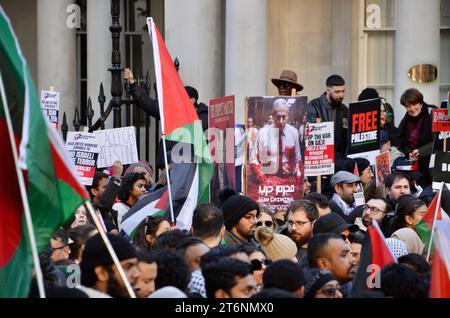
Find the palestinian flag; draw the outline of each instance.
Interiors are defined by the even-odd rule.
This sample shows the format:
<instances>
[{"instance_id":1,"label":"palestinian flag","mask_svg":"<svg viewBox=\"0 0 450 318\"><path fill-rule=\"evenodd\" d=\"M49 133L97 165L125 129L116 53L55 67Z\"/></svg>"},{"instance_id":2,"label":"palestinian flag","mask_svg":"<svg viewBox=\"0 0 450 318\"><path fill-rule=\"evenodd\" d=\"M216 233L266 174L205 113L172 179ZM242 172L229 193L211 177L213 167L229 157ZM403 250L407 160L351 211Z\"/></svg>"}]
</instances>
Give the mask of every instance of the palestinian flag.
<instances>
[{"instance_id":1,"label":"palestinian flag","mask_svg":"<svg viewBox=\"0 0 450 318\"><path fill-rule=\"evenodd\" d=\"M385 239L376 221L373 220L372 226L369 226L365 235L364 241L361 253L359 264L356 275L353 281L352 291L352 295L371 290L373 288L379 288L380 278L379 274L383 267L393 263L398 263L392 252L386 243Z\"/></svg>"},{"instance_id":2,"label":"palestinian flag","mask_svg":"<svg viewBox=\"0 0 450 318\"><path fill-rule=\"evenodd\" d=\"M144 220L147 216L164 216L168 195L167 186L154 192L148 194L144 197L129 210L122 218L121 222L120 227L129 237L133 238L137 227L143 219Z\"/></svg>"},{"instance_id":3,"label":"palestinian flag","mask_svg":"<svg viewBox=\"0 0 450 318\"><path fill-rule=\"evenodd\" d=\"M417 233L423 242L425 246L425 251L428 251L431 240L431 234L434 220L436 215L436 221L439 221L443 219L449 219L448 215L444 212L443 214L443 205L442 198L446 199L450 194L450 192L444 184L442 189L442 193L437 194L432 201L421 221L415 227ZM430 253L433 254L432 249Z\"/></svg>"},{"instance_id":4,"label":"palestinian flag","mask_svg":"<svg viewBox=\"0 0 450 318\"><path fill-rule=\"evenodd\" d=\"M177 228L180 229L190 230L192 223L192 215L194 210L198 203L196 192L197 188L192 186L197 177L198 169L196 164L181 163L175 165L169 170L170 175L174 215L177 215ZM121 224L121 228L129 237L134 237L134 232L139 223L148 216L163 216L170 221L170 207L168 199L167 186L147 195L143 198L124 215Z\"/></svg>"},{"instance_id":5,"label":"palestinian flag","mask_svg":"<svg viewBox=\"0 0 450 318\"><path fill-rule=\"evenodd\" d=\"M400 171L418 171L419 166L418 165L418 161L416 160L403 160L400 164L395 167L395 170Z\"/></svg>"},{"instance_id":6,"label":"palestinian flag","mask_svg":"<svg viewBox=\"0 0 450 318\"><path fill-rule=\"evenodd\" d=\"M14 158L8 133L5 116L9 115L16 144L12 146L19 148L19 164L23 171L28 199L38 251L42 251L57 228L71 216L76 208L89 198L85 189L74 176L71 160L66 157L64 145L54 129L43 115L29 69L11 25L2 8L0 8L0 57L1 87L5 94L2 94L0 112L0 137L2 168L0 177L3 181L0 186L3 198L0 204L0 272L0 297L28 297L33 264L29 241L16 173Z\"/></svg>"},{"instance_id":7,"label":"palestinian flag","mask_svg":"<svg viewBox=\"0 0 450 318\"><path fill-rule=\"evenodd\" d=\"M434 241L436 248L433 258L431 274L430 289L430 298L450 298L450 227L450 223L447 219L436 224L436 233L434 237Z\"/></svg>"},{"instance_id":8,"label":"palestinian flag","mask_svg":"<svg viewBox=\"0 0 450 318\"><path fill-rule=\"evenodd\" d=\"M188 164L194 166L195 171L192 179L174 179L172 184L183 183L188 194L189 204L183 204L182 208L177 216L177 227L186 227L191 221L193 210L197 204L209 202L209 185L213 172L212 159L201 124L195 109L173 64L172 59L160 34L152 18L148 18L147 23L150 37L152 42L158 97L162 134L167 140L179 143L172 150L172 160L176 166L180 162L186 162L185 158L178 158L176 151L178 145L189 145L183 148L183 154L188 153L193 148L193 156L188 156ZM172 198L173 204L177 199L173 189ZM192 167L185 167L190 171ZM174 178L171 173L170 177Z\"/></svg>"}]
</instances>

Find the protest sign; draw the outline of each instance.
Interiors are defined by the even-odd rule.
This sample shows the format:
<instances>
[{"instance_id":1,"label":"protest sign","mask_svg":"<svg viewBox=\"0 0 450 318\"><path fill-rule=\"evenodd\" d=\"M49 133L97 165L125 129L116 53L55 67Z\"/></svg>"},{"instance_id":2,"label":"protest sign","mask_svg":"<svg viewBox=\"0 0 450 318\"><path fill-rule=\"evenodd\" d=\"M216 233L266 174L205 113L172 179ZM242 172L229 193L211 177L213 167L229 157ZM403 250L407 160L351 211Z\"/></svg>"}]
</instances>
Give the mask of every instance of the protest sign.
<instances>
[{"instance_id":1,"label":"protest sign","mask_svg":"<svg viewBox=\"0 0 450 318\"><path fill-rule=\"evenodd\" d=\"M433 146L432 153L430 159L429 167L430 169L434 168L435 159L436 153L440 151L444 151L444 143L445 137L448 141L450 138L450 132L441 132L435 136Z\"/></svg>"},{"instance_id":2,"label":"protest sign","mask_svg":"<svg viewBox=\"0 0 450 318\"><path fill-rule=\"evenodd\" d=\"M59 102L59 96L60 96L59 92L53 91L51 91L41 90L41 96L40 101L41 109L44 114L44 115L48 117L53 126L53 127L58 128L58 124Z\"/></svg>"},{"instance_id":3,"label":"protest sign","mask_svg":"<svg viewBox=\"0 0 450 318\"><path fill-rule=\"evenodd\" d=\"M211 201L216 204L220 202L217 201L217 192L221 189L226 188L235 188L236 181L235 172L235 145L234 138L235 116L234 108L235 100L235 96L228 96L215 99L209 101L209 109L208 113L209 119L208 140L212 158L214 163L214 173L210 185Z\"/></svg>"},{"instance_id":4,"label":"protest sign","mask_svg":"<svg viewBox=\"0 0 450 318\"><path fill-rule=\"evenodd\" d=\"M431 118L432 116L432 132L449 132L450 130L450 119L447 115L447 110L445 109L432 109Z\"/></svg>"},{"instance_id":5,"label":"protest sign","mask_svg":"<svg viewBox=\"0 0 450 318\"><path fill-rule=\"evenodd\" d=\"M135 131L134 127L122 127L124 128L107 129L94 132L97 136L100 147L97 166L99 168L112 166L115 160L120 160L122 164L129 164L138 162L138 156Z\"/></svg>"},{"instance_id":6,"label":"protest sign","mask_svg":"<svg viewBox=\"0 0 450 318\"><path fill-rule=\"evenodd\" d=\"M317 176L334 174L334 122L325 122L317 124L309 123L306 124L305 133L305 176Z\"/></svg>"},{"instance_id":7,"label":"protest sign","mask_svg":"<svg viewBox=\"0 0 450 318\"><path fill-rule=\"evenodd\" d=\"M304 169L301 154L301 144L304 144L303 133L306 120L306 111L307 97L303 96L285 97L251 97L246 99L246 117L247 125L246 130L248 159L246 165L245 178L246 194L260 204L269 207L274 211L278 209L286 209L291 201L303 197L303 185ZM255 140L251 140L253 135L257 135Z\"/></svg>"},{"instance_id":8,"label":"protest sign","mask_svg":"<svg viewBox=\"0 0 450 318\"><path fill-rule=\"evenodd\" d=\"M66 148L75 166L77 175L79 176L81 183L88 186L92 185L94 173L95 173L99 150L100 149L96 135L92 133L82 132L72 132L72 131L67 134Z\"/></svg>"},{"instance_id":9,"label":"protest sign","mask_svg":"<svg viewBox=\"0 0 450 318\"><path fill-rule=\"evenodd\" d=\"M379 154L380 144L380 114L381 100L379 99L374 99L351 103L349 107L349 118L348 141L348 157L353 158L359 157L366 158L373 166L375 163L375 157Z\"/></svg>"},{"instance_id":10,"label":"protest sign","mask_svg":"<svg viewBox=\"0 0 450 318\"><path fill-rule=\"evenodd\" d=\"M444 182L450 188L450 153L438 151L436 152L435 163L433 170L433 190L439 191L441 187L441 183Z\"/></svg>"},{"instance_id":11,"label":"protest sign","mask_svg":"<svg viewBox=\"0 0 450 318\"><path fill-rule=\"evenodd\" d=\"M384 185L384 181L387 176L390 175L390 153L391 152L387 151L383 153L380 153L382 154L376 156L375 170L376 184L377 187Z\"/></svg>"}]
</instances>

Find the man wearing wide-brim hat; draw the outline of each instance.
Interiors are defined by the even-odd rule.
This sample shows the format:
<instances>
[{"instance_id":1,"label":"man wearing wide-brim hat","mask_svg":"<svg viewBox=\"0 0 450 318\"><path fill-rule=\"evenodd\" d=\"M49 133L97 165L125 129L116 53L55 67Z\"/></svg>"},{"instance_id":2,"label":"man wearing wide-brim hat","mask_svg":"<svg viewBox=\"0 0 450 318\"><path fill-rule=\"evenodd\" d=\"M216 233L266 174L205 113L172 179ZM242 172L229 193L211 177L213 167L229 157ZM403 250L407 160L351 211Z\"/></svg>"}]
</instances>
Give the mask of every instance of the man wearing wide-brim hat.
<instances>
[{"instance_id":1,"label":"man wearing wide-brim hat","mask_svg":"<svg viewBox=\"0 0 450 318\"><path fill-rule=\"evenodd\" d=\"M303 86L297 82L298 80L297 75L294 71L290 70L283 70L279 78L272 78L271 80L274 85L278 88L279 95L282 96L291 96L292 94L292 89L295 89L297 93L303 90Z\"/></svg>"}]
</instances>

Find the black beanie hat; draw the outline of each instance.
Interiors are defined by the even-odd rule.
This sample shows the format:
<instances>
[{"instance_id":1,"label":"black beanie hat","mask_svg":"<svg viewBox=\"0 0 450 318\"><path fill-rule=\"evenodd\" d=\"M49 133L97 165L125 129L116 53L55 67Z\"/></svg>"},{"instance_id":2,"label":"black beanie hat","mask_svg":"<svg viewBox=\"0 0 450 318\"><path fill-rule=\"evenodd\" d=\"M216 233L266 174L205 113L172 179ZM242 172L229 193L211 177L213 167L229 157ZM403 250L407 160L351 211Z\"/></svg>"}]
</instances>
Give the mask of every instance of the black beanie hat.
<instances>
[{"instance_id":1,"label":"black beanie hat","mask_svg":"<svg viewBox=\"0 0 450 318\"><path fill-rule=\"evenodd\" d=\"M80 266L82 272L103 265L110 265L114 263L100 235L101 234L97 234L87 240L82 256L82 260ZM106 234L119 260L120 261L132 258L137 257L136 251L132 244L125 238L121 236L110 234Z\"/></svg>"},{"instance_id":2,"label":"black beanie hat","mask_svg":"<svg viewBox=\"0 0 450 318\"><path fill-rule=\"evenodd\" d=\"M252 199L248 197L243 195L238 194L230 197L224 202L222 206L222 210L224 218L224 223L227 230L231 230L239 221L243 217L248 213L253 210L257 210L257 215L259 218L260 210L259 205Z\"/></svg>"},{"instance_id":3,"label":"black beanie hat","mask_svg":"<svg viewBox=\"0 0 450 318\"><path fill-rule=\"evenodd\" d=\"M364 88L366 89L362 90L358 97L358 101L362 101L366 100L375 99L379 98L379 94L377 90L373 88Z\"/></svg>"},{"instance_id":4,"label":"black beanie hat","mask_svg":"<svg viewBox=\"0 0 450 318\"><path fill-rule=\"evenodd\" d=\"M305 291L304 298L314 298L315 295L318 290L327 283L333 280L337 280L335 276L331 273L327 271L314 268L309 271L309 278L305 285Z\"/></svg>"},{"instance_id":5,"label":"black beanie hat","mask_svg":"<svg viewBox=\"0 0 450 318\"><path fill-rule=\"evenodd\" d=\"M286 291L294 292L300 288L305 285L305 279L303 271L301 267L296 263L290 260L284 259L271 263L265 271L263 277L263 282L264 288L279 288Z\"/></svg>"}]
</instances>

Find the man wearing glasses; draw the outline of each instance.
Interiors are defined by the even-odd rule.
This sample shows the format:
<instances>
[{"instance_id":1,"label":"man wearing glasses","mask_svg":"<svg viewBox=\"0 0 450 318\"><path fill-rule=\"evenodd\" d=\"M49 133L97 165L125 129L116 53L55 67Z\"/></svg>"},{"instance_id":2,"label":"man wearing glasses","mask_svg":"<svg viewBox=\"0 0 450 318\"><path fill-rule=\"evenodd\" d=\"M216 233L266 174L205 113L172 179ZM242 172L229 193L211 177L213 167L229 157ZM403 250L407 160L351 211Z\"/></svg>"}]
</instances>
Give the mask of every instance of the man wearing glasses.
<instances>
[{"instance_id":1,"label":"man wearing glasses","mask_svg":"<svg viewBox=\"0 0 450 318\"><path fill-rule=\"evenodd\" d=\"M360 224L358 219L355 220L355 223L360 226L360 229L366 231L367 227L372 224L372 220L375 220L378 224L383 233L386 235L387 230L390 216L388 213L391 212L391 207L387 200L381 197L377 197L369 200L366 205L363 206L363 211L361 220L362 224Z\"/></svg>"},{"instance_id":2,"label":"man wearing glasses","mask_svg":"<svg viewBox=\"0 0 450 318\"><path fill-rule=\"evenodd\" d=\"M287 224L288 234L291 238L296 244L298 249L297 255L297 259L300 261L307 251L307 245L312 236L314 222L318 219L319 215L317 208L314 203L308 200L304 199L300 199L292 202L288 209L288 219Z\"/></svg>"}]
</instances>

